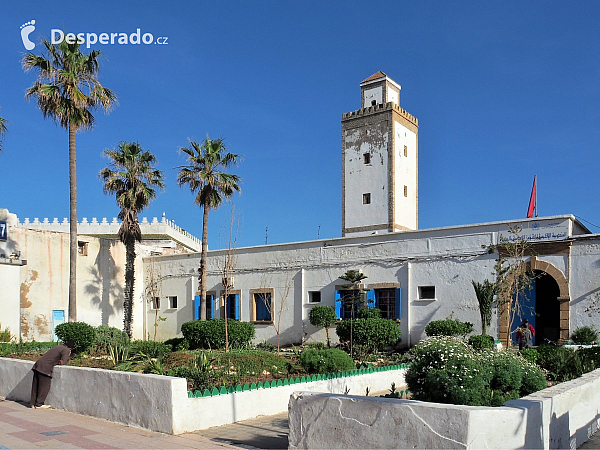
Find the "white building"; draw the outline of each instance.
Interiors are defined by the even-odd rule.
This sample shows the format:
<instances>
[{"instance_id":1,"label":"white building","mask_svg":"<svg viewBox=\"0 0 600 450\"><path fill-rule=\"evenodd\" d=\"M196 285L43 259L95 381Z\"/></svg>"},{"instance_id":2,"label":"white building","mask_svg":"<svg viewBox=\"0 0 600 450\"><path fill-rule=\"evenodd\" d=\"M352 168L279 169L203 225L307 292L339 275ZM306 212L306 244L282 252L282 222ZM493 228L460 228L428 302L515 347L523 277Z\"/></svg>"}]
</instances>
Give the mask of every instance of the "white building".
<instances>
[{"instance_id":1,"label":"white building","mask_svg":"<svg viewBox=\"0 0 600 450\"><path fill-rule=\"evenodd\" d=\"M342 238L236 249L233 269L233 291L225 302L222 280L227 251L209 251L207 264L208 317L228 317L256 323L257 342L267 340L275 344L277 327L285 344L324 339L324 332L311 326L308 320L310 309L317 304L334 306L340 317L348 314L341 305L345 282L338 278L348 270L361 270L368 278L364 280L367 297L383 310L386 317L400 319L404 345L410 345L422 339L427 322L451 316L474 323L479 329L480 317L472 281L492 280L497 253L489 253L488 248L511 236L508 227L522 226L522 237L532 243L533 257L528 256L530 268L537 276L528 304L535 312L529 319L538 328L537 339L566 340L573 329L583 325L599 325L600 302L600 236L592 234L572 216L549 217L416 231L418 224L418 120L399 106L400 86L380 71L361 82L361 109L342 115ZM161 337L167 338L179 332L181 323L199 317L196 270L199 266L199 254L184 254L144 259L146 265L152 263L163 297L176 297L181 308L176 321L160 327ZM490 332L504 337L508 331L507 319L495 317ZM265 297L272 304L270 311L263 306Z\"/></svg>"},{"instance_id":2,"label":"white building","mask_svg":"<svg viewBox=\"0 0 600 450\"><path fill-rule=\"evenodd\" d=\"M227 254L225 250L209 251L207 265L208 317L227 317L256 323L256 342L276 342L278 330L283 344L325 340L324 332L311 326L307 316L314 305L331 305L342 318L348 315L341 301L345 292L344 281L338 278L349 270L359 270L368 277L362 282L368 299L383 311L386 317L398 319L404 345L412 345L423 338L426 323L451 316L480 326L479 310L471 281L492 280L497 254L487 249L510 237L509 228L519 224L522 237L532 244L532 254L527 256L530 270L537 275L529 300L537 339L566 340L574 329L587 324L600 328L600 235L592 234L571 215L418 230L418 120L400 107L400 86L380 71L361 83L361 109L342 115L342 140L343 200L342 238L234 249L229 297L224 299L223 277ZM68 224L48 221L19 222L16 216L0 209L0 276L1 328L8 326L24 339L48 340L68 308ZM165 339L181 335L181 324L199 317L198 273L201 242L165 219L141 224L144 241L138 248L133 331L135 337ZM125 250L116 237L119 224L84 220L79 226L78 295L78 319L96 325L122 326L122 299ZM489 333L504 338L509 330L506 319L494 317ZM2 235L2 223L8 224L8 238Z\"/></svg>"},{"instance_id":3,"label":"white building","mask_svg":"<svg viewBox=\"0 0 600 450\"><path fill-rule=\"evenodd\" d=\"M66 321L68 306L69 252L69 225L66 219L62 222L46 219L20 222L16 216L5 209L0 209L0 227L4 227L5 234L0 236L0 329L8 327L13 335L24 340L52 340L55 326ZM104 324L123 329L123 302L125 247L116 237L120 225L115 218L110 222L103 218L99 223L95 218L88 222L85 218L78 225L77 298L77 319L95 326ZM154 335L154 325L147 323L145 310L149 307L145 299L143 280L145 276L142 258L148 256L201 250L201 242L164 217L160 221L156 218L149 223L145 218L140 224L144 240L136 245L135 279L139 281L134 288L133 336L140 339Z\"/></svg>"}]
</instances>

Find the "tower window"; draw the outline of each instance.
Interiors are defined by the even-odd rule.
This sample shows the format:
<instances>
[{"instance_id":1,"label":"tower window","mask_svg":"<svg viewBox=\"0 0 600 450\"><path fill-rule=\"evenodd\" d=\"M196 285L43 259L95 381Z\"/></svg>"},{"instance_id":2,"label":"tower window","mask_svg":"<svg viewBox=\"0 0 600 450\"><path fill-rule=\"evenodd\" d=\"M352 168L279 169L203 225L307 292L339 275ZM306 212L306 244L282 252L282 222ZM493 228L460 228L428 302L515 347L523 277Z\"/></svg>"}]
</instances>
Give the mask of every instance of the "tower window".
<instances>
[{"instance_id":1,"label":"tower window","mask_svg":"<svg viewBox=\"0 0 600 450\"><path fill-rule=\"evenodd\" d=\"M404 189L404 197L407 197L407 187L405 184Z\"/></svg>"},{"instance_id":2,"label":"tower window","mask_svg":"<svg viewBox=\"0 0 600 450\"><path fill-rule=\"evenodd\" d=\"M370 193L366 193L364 194L363 195L363 204L370 204L371 202L371 195Z\"/></svg>"},{"instance_id":3,"label":"tower window","mask_svg":"<svg viewBox=\"0 0 600 450\"><path fill-rule=\"evenodd\" d=\"M366 164L370 164L371 162L371 155L369 153L365 153L364 155L363 153L363 163Z\"/></svg>"},{"instance_id":4,"label":"tower window","mask_svg":"<svg viewBox=\"0 0 600 450\"><path fill-rule=\"evenodd\" d=\"M404 149L404 156L407 157L407 147L405 144Z\"/></svg>"},{"instance_id":5,"label":"tower window","mask_svg":"<svg viewBox=\"0 0 600 450\"><path fill-rule=\"evenodd\" d=\"M371 102L371 106L376 106L377 103L376 100L372 100Z\"/></svg>"}]
</instances>

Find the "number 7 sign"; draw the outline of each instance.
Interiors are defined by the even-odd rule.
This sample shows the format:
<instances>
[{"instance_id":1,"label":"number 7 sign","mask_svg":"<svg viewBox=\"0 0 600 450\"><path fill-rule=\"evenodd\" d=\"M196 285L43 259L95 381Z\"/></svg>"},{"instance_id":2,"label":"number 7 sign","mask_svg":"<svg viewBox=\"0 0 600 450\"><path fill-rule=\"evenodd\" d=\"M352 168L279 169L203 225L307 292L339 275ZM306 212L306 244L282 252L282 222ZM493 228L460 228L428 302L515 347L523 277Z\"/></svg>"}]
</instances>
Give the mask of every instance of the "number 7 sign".
<instances>
[{"instance_id":1,"label":"number 7 sign","mask_svg":"<svg viewBox=\"0 0 600 450\"><path fill-rule=\"evenodd\" d=\"M6 222L4 221L0 221L0 241L7 241L8 229Z\"/></svg>"}]
</instances>

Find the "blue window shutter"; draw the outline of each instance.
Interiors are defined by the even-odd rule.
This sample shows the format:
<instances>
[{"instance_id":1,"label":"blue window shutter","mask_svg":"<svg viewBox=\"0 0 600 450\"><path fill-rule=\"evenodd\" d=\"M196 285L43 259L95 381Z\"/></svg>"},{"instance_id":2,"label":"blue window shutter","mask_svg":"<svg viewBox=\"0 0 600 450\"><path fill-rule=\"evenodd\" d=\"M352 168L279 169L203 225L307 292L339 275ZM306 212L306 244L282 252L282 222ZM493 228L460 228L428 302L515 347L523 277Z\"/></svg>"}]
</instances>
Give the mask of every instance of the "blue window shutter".
<instances>
[{"instance_id":1,"label":"blue window shutter","mask_svg":"<svg viewBox=\"0 0 600 450\"><path fill-rule=\"evenodd\" d=\"M369 308L373 308L377 306L375 292L375 290L373 289L366 292L366 297L367 307Z\"/></svg>"},{"instance_id":2,"label":"blue window shutter","mask_svg":"<svg viewBox=\"0 0 600 450\"><path fill-rule=\"evenodd\" d=\"M211 295L207 295L207 319L210 319L214 318L214 295L210 294Z\"/></svg>"},{"instance_id":3,"label":"blue window shutter","mask_svg":"<svg viewBox=\"0 0 600 450\"><path fill-rule=\"evenodd\" d=\"M240 320L240 309L239 298L239 294L235 294L235 320Z\"/></svg>"},{"instance_id":4,"label":"blue window shutter","mask_svg":"<svg viewBox=\"0 0 600 450\"><path fill-rule=\"evenodd\" d=\"M342 296L340 291L336 290L335 293L335 309L336 315L338 319L341 319L342 311Z\"/></svg>"},{"instance_id":5,"label":"blue window shutter","mask_svg":"<svg viewBox=\"0 0 600 450\"><path fill-rule=\"evenodd\" d=\"M200 296L195 296L194 299L194 320L199 320L200 318Z\"/></svg>"},{"instance_id":6,"label":"blue window shutter","mask_svg":"<svg viewBox=\"0 0 600 450\"><path fill-rule=\"evenodd\" d=\"M401 318L401 290L402 289L399 288L395 289L395 308L396 318Z\"/></svg>"}]
</instances>

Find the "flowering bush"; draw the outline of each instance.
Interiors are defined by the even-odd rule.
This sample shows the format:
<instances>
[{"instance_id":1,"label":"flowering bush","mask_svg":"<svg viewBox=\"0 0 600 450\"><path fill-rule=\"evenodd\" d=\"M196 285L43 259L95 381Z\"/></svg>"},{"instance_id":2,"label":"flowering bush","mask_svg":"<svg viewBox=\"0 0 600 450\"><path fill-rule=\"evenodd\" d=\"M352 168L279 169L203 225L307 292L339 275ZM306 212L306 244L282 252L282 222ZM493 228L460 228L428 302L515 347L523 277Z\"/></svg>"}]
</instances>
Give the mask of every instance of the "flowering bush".
<instances>
[{"instance_id":1,"label":"flowering bush","mask_svg":"<svg viewBox=\"0 0 600 450\"><path fill-rule=\"evenodd\" d=\"M516 354L509 350L498 352L487 350L478 352L459 338L438 336L427 339L411 349L409 359L412 363L406 374L406 381L414 399L433 402L480 406L498 406L511 399L515 399L546 387L546 380L541 370Z\"/></svg>"}]
</instances>

